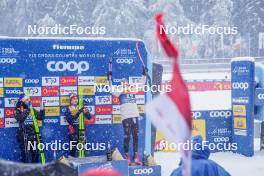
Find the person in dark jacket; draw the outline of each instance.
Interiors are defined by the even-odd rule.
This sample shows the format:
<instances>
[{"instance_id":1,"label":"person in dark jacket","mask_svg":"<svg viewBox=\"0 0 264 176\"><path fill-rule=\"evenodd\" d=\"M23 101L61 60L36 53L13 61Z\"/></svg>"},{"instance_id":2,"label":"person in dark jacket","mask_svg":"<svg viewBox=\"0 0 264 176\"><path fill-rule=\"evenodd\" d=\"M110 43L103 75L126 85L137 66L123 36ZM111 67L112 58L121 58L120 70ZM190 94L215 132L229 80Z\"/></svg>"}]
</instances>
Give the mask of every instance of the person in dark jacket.
<instances>
[{"instance_id":1,"label":"person in dark jacket","mask_svg":"<svg viewBox=\"0 0 264 176\"><path fill-rule=\"evenodd\" d=\"M33 119L30 111L29 104L30 103L28 97L23 93L22 93L17 103L16 102L15 114L14 116L17 121L19 124L19 126L17 130L16 137L18 143L21 150L21 162L25 163L30 162L29 159L29 155L31 154L31 162L34 163L38 163L39 159L39 152L37 148L35 149L32 147L28 147L29 143L33 144L36 143L37 145L37 139L33 122ZM34 110L35 115L37 119L38 120L43 120L44 116L44 112L43 103L40 108L40 112L35 109Z\"/></svg>"},{"instance_id":2,"label":"person in dark jacket","mask_svg":"<svg viewBox=\"0 0 264 176\"><path fill-rule=\"evenodd\" d=\"M208 159L210 155L210 151L208 147L205 146L198 149L193 148L195 149L192 150L191 171L191 175L194 176L230 176L230 174L223 168L220 165L213 161ZM177 169L172 172L171 176L182 176L182 161ZM200 136L195 136L193 139L193 144L201 144L200 146L202 145L202 137Z\"/></svg>"},{"instance_id":3,"label":"person in dark jacket","mask_svg":"<svg viewBox=\"0 0 264 176\"><path fill-rule=\"evenodd\" d=\"M83 112L85 118L89 120L91 119L91 115L87 107L85 106L81 108L79 108L78 103L78 99L77 95L74 94L70 95L70 106L68 107L66 112L65 115L66 120L69 124L68 129L69 127L69 134L70 144L73 144L73 146L70 151L69 155L75 157L77 153L77 150L76 145L78 144L79 134L79 117L82 112Z\"/></svg>"}]
</instances>

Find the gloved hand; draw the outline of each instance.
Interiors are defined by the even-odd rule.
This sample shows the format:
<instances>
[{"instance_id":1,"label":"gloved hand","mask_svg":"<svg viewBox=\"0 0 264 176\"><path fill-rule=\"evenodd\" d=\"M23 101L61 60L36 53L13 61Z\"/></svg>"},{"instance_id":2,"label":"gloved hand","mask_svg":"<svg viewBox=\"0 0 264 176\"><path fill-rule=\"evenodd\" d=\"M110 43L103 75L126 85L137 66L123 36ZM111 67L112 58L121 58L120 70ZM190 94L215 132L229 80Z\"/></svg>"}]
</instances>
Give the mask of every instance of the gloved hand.
<instances>
[{"instance_id":1,"label":"gloved hand","mask_svg":"<svg viewBox=\"0 0 264 176\"><path fill-rule=\"evenodd\" d=\"M148 68L147 67L143 67L142 75L146 76L148 73Z\"/></svg>"}]
</instances>

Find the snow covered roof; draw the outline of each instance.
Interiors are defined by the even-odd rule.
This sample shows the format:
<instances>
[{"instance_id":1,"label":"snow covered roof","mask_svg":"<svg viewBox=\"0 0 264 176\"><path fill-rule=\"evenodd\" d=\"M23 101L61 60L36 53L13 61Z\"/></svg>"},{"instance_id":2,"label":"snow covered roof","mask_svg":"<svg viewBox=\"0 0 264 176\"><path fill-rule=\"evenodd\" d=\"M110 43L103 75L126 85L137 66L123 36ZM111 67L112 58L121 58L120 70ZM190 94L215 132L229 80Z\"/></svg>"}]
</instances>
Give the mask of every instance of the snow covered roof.
<instances>
[{"instance_id":1,"label":"snow covered roof","mask_svg":"<svg viewBox=\"0 0 264 176\"><path fill-rule=\"evenodd\" d=\"M231 62L238 61L250 61L254 62L256 60L252 57L234 57L236 58L232 58L231 61Z\"/></svg>"}]
</instances>

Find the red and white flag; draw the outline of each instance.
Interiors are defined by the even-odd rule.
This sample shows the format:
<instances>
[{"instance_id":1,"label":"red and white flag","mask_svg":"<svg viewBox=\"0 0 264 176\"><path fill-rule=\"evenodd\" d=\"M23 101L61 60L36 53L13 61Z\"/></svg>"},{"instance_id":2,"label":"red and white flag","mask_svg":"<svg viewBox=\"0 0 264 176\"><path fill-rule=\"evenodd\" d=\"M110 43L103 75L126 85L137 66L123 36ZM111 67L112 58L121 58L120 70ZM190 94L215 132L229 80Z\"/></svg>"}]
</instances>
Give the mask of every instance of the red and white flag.
<instances>
[{"instance_id":1,"label":"red and white flag","mask_svg":"<svg viewBox=\"0 0 264 176\"><path fill-rule=\"evenodd\" d=\"M192 125L192 119L190 103L189 95L187 87L181 75L179 65L179 53L168 38L164 30L163 25L165 27L162 20L162 14L158 14L156 17L157 26L156 27L156 33L159 40L167 55L173 59L173 74L171 82L170 80L171 87L171 91L154 98L151 102L146 105L146 112L148 116L152 121L153 124L165 135L168 140L177 144L181 143L190 142ZM183 176L190 176L190 161L191 151L181 149L182 156L183 162Z\"/></svg>"}]
</instances>

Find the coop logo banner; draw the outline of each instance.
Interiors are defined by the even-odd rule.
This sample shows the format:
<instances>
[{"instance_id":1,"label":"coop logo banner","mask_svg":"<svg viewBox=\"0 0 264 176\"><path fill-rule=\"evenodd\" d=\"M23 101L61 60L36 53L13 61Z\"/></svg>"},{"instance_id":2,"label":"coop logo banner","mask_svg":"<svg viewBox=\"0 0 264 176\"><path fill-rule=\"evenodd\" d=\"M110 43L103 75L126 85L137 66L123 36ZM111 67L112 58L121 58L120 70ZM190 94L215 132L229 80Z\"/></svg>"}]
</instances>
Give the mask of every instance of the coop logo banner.
<instances>
[{"instance_id":1,"label":"coop logo banner","mask_svg":"<svg viewBox=\"0 0 264 176\"><path fill-rule=\"evenodd\" d=\"M213 118L230 118L232 114L232 112L230 111L210 111L209 114L210 117Z\"/></svg>"},{"instance_id":2,"label":"coop logo banner","mask_svg":"<svg viewBox=\"0 0 264 176\"><path fill-rule=\"evenodd\" d=\"M42 100L44 104L45 102L45 106L59 106L60 105L60 101L59 97L43 97Z\"/></svg>"},{"instance_id":3,"label":"coop logo banner","mask_svg":"<svg viewBox=\"0 0 264 176\"><path fill-rule=\"evenodd\" d=\"M12 89L5 89L5 96L11 96L11 97L15 96L19 96L20 93L24 91L20 88L21 89L14 88Z\"/></svg>"},{"instance_id":4,"label":"coop logo banner","mask_svg":"<svg viewBox=\"0 0 264 176\"><path fill-rule=\"evenodd\" d=\"M111 124L112 122L112 115L96 115L95 120L95 124Z\"/></svg>"},{"instance_id":5,"label":"coop logo banner","mask_svg":"<svg viewBox=\"0 0 264 176\"><path fill-rule=\"evenodd\" d=\"M256 96L255 101L256 105L264 105L264 89L262 88L257 88L255 91L255 98Z\"/></svg>"},{"instance_id":6,"label":"coop logo banner","mask_svg":"<svg viewBox=\"0 0 264 176\"><path fill-rule=\"evenodd\" d=\"M25 79L24 82L25 85L39 85L40 81L39 79L35 79L31 78L33 79Z\"/></svg>"},{"instance_id":7,"label":"coop logo banner","mask_svg":"<svg viewBox=\"0 0 264 176\"><path fill-rule=\"evenodd\" d=\"M16 97L12 98L6 98L4 99L5 103L5 107L16 107L16 103L18 102L18 98L14 98Z\"/></svg>"},{"instance_id":8,"label":"coop logo banner","mask_svg":"<svg viewBox=\"0 0 264 176\"><path fill-rule=\"evenodd\" d=\"M42 86L59 86L59 77L42 77Z\"/></svg>"},{"instance_id":9,"label":"coop logo banner","mask_svg":"<svg viewBox=\"0 0 264 176\"><path fill-rule=\"evenodd\" d=\"M110 96L96 96L95 98L97 106L98 105L108 104L112 104L112 96L108 95Z\"/></svg>"},{"instance_id":10,"label":"coop logo banner","mask_svg":"<svg viewBox=\"0 0 264 176\"><path fill-rule=\"evenodd\" d=\"M94 101L94 97L90 96L86 97L88 96L84 96L84 99L83 97L85 104L94 104L95 100Z\"/></svg>"},{"instance_id":11,"label":"coop logo banner","mask_svg":"<svg viewBox=\"0 0 264 176\"><path fill-rule=\"evenodd\" d=\"M23 83L22 78L15 78L9 77L11 78L4 78L4 87L22 87L23 85Z\"/></svg>"},{"instance_id":12,"label":"coop logo banner","mask_svg":"<svg viewBox=\"0 0 264 176\"><path fill-rule=\"evenodd\" d=\"M59 119L57 118L46 118L42 121L44 121L44 123L48 123L55 124L59 123Z\"/></svg>"},{"instance_id":13,"label":"coop logo banner","mask_svg":"<svg viewBox=\"0 0 264 176\"><path fill-rule=\"evenodd\" d=\"M50 61L47 63L47 67L48 71L53 72L62 72L66 71L73 72L78 72L76 73L80 74L85 71L88 71L89 69L89 63L86 61L79 61L81 62L71 61L67 62L63 61Z\"/></svg>"},{"instance_id":14,"label":"coop logo banner","mask_svg":"<svg viewBox=\"0 0 264 176\"><path fill-rule=\"evenodd\" d=\"M24 87L23 89L25 93L29 93L31 97L32 96L41 96L41 87Z\"/></svg>"},{"instance_id":15,"label":"coop logo banner","mask_svg":"<svg viewBox=\"0 0 264 176\"><path fill-rule=\"evenodd\" d=\"M135 61L131 58L117 58L116 61L117 64L131 64Z\"/></svg>"},{"instance_id":16,"label":"coop logo banner","mask_svg":"<svg viewBox=\"0 0 264 176\"><path fill-rule=\"evenodd\" d=\"M71 94L77 94L77 86L71 86L67 87L60 87L60 95L63 96L69 96Z\"/></svg>"},{"instance_id":17,"label":"coop logo banner","mask_svg":"<svg viewBox=\"0 0 264 176\"><path fill-rule=\"evenodd\" d=\"M243 90L244 91L248 89L249 87L249 83L247 82L233 82L232 84L232 88L235 89Z\"/></svg>"},{"instance_id":18,"label":"coop logo banner","mask_svg":"<svg viewBox=\"0 0 264 176\"><path fill-rule=\"evenodd\" d=\"M193 111L192 114L192 119L198 119L202 117L202 112L198 111Z\"/></svg>"},{"instance_id":19,"label":"coop logo banner","mask_svg":"<svg viewBox=\"0 0 264 176\"><path fill-rule=\"evenodd\" d=\"M82 86L89 85L95 85L95 77L93 76L79 76L78 79L78 85L84 85Z\"/></svg>"},{"instance_id":20,"label":"coop logo banner","mask_svg":"<svg viewBox=\"0 0 264 176\"><path fill-rule=\"evenodd\" d=\"M16 63L17 61L17 59L15 58L0 58L0 64L11 64L11 65Z\"/></svg>"}]
</instances>

